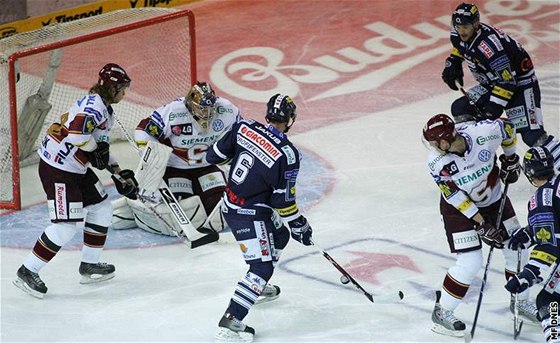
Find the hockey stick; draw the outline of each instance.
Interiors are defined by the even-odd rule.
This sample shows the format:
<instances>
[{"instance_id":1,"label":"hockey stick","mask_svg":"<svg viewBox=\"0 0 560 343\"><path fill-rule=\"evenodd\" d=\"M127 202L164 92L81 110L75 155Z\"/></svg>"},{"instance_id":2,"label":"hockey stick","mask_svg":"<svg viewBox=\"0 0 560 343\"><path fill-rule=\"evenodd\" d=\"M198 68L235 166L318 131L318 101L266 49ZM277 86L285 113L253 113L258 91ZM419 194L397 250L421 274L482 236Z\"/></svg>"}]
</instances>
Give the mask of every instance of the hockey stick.
<instances>
[{"instance_id":1,"label":"hockey stick","mask_svg":"<svg viewBox=\"0 0 560 343\"><path fill-rule=\"evenodd\" d=\"M190 243L191 248L195 248L202 245L216 241L220 238L218 234L206 234L198 231L193 225L175 197L169 189L166 183L161 179L153 180L153 178L149 180L153 189L145 189L138 194L139 199L145 204L142 200L153 199L156 195L153 193L158 193L158 197L161 198L170 211L175 221L181 229L183 235L177 233L175 229L172 230L178 237L181 236ZM154 176L143 168L153 164L152 158L156 158L157 154L152 152L154 147L170 150L172 149L159 143L150 141L147 146L142 155L141 168L137 171L137 175L141 172L149 178ZM114 115L115 120L130 144L137 152L142 153L128 132L120 120ZM166 158L165 161L157 161L157 165L162 164L164 168L168 160ZM173 228L168 222L167 224L168 228ZM161 215L157 214L158 219L162 219ZM151 194L145 194L150 192L143 192L145 191L151 191ZM148 206L153 212L156 210ZM155 143L157 146L150 145Z\"/></svg>"},{"instance_id":2,"label":"hockey stick","mask_svg":"<svg viewBox=\"0 0 560 343\"><path fill-rule=\"evenodd\" d=\"M474 335L478 318L480 311L483 294L486 282L493 251L494 249L494 245L491 245L488 256L484 272L482 281L478 300L474 318L472 326L471 332L465 334L465 342L471 342ZM505 185L504 190L500 204L496 226L498 230L500 226L503 212L507 198L507 194L509 185L506 181ZM505 178L507 179L507 174Z\"/></svg>"},{"instance_id":3,"label":"hockey stick","mask_svg":"<svg viewBox=\"0 0 560 343\"><path fill-rule=\"evenodd\" d=\"M523 321L519 316L519 310L518 306L519 300L519 294L515 292L514 299L514 321L513 334L514 340L517 340L521 332L522 327L523 325ZM516 273L519 274L521 269L521 248L518 248L517 253L517 264Z\"/></svg>"},{"instance_id":4,"label":"hockey stick","mask_svg":"<svg viewBox=\"0 0 560 343\"><path fill-rule=\"evenodd\" d=\"M467 99L468 100L470 105L474 108L477 115L480 119L484 119L488 117L480 110L480 109L476 104L476 102L468 92L462 87L458 81L459 80L455 80L455 84L456 86Z\"/></svg>"},{"instance_id":5,"label":"hockey stick","mask_svg":"<svg viewBox=\"0 0 560 343\"><path fill-rule=\"evenodd\" d=\"M316 247L321 254L337 269L348 282L342 282L346 283L350 282L367 297L369 301L373 303L393 302L398 302L404 298L404 293L399 290L397 296L393 295L376 296L377 299L374 299L374 296L363 288L345 269L332 258L332 256L314 242L311 244ZM341 277L341 281L343 280Z\"/></svg>"},{"instance_id":6,"label":"hockey stick","mask_svg":"<svg viewBox=\"0 0 560 343\"><path fill-rule=\"evenodd\" d=\"M18 158L22 160L30 155L36 148L35 143L39 135L46 117L52 107L48 100L54 84L57 70L61 62L62 49L54 49L51 53L48 67L44 78L36 94L29 96L26 101L18 119L18 140L19 154Z\"/></svg>"}]
</instances>

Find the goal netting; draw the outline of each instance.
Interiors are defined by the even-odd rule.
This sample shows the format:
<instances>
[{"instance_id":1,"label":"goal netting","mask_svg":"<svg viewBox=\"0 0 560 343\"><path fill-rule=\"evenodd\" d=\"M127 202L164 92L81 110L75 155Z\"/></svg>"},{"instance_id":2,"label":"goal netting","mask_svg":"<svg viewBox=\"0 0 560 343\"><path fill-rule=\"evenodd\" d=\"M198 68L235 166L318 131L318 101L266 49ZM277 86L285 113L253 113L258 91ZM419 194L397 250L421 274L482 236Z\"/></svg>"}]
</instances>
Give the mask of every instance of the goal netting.
<instances>
[{"instance_id":1,"label":"goal netting","mask_svg":"<svg viewBox=\"0 0 560 343\"><path fill-rule=\"evenodd\" d=\"M19 167L39 161L36 150L49 125L67 111L73 102L85 95L96 82L99 70L107 63L117 63L125 69L133 81L123 101L113 106L119 119L131 134L140 120L150 114L152 110L180 96L184 96L196 78L194 16L191 11L160 8L141 8L116 11L75 21L45 27L39 30L14 35L0 40L0 209L21 209ZM124 140L125 136L116 126L112 131L112 140Z\"/></svg>"}]
</instances>

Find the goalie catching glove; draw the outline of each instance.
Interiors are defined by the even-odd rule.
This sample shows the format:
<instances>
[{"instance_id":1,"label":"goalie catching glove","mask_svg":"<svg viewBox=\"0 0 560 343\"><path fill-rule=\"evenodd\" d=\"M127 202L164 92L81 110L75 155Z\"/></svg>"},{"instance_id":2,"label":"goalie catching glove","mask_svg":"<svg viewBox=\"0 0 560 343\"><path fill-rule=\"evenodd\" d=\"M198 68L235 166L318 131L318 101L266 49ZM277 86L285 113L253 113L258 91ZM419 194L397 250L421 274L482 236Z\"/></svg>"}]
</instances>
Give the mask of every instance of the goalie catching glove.
<instances>
[{"instance_id":1,"label":"goalie catching glove","mask_svg":"<svg viewBox=\"0 0 560 343\"><path fill-rule=\"evenodd\" d=\"M299 217L287 223L291 230L291 237L306 246L312 245L312 240L311 242L312 234L312 229L304 216L300 215Z\"/></svg>"},{"instance_id":2,"label":"goalie catching glove","mask_svg":"<svg viewBox=\"0 0 560 343\"><path fill-rule=\"evenodd\" d=\"M89 152L85 151L84 152L88 158L88 159L92 166L100 170L105 169L109 164L109 143L105 142L98 142L95 150Z\"/></svg>"},{"instance_id":3,"label":"goalie catching glove","mask_svg":"<svg viewBox=\"0 0 560 343\"><path fill-rule=\"evenodd\" d=\"M518 180L521 168L519 161L519 156L516 154L509 156L502 154L499 158L501 165L500 171L499 175L501 180L505 183L514 183Z\"/></svg>"},{"instance_id":4,"label":"goalie catching glove","mask_svg":"<svg viewBox=\"0 0 560 343\"><path fill-rule=\"evenodd\" d=\"M445 67L442 73L442 78L445 83L453 90L459 90L455 83L456 79L462 87L463 85L463 75L464 77L462 66L462 61L459 57L451 56L446 59L445 63Z\"/></svg>"},{"instance_id":5,"label":"goalie catching glove","mask_svg":"<svg viewBox=\"0 0 560 343\"><path fill-rule=\"evenodd\" d=\"M113 174L111 177L113 180L118 193L130 199L135 200L137 199L137 189L138 183L135 178L133 170L125 169L119 172L120 179Z\"/></svg>"}]
</instances>

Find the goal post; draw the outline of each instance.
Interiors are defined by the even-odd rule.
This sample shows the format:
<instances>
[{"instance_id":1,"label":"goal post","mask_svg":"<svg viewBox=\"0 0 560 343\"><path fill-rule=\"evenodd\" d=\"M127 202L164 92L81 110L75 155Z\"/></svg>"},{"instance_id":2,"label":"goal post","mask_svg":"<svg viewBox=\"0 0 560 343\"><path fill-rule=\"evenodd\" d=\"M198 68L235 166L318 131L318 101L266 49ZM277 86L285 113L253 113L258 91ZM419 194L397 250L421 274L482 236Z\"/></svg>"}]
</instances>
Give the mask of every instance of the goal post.
<instances>
[{"instance_id":1,"label":"goal post","mask_svg":"<svg viewBox=\"0 0 560 343\"><path fill-rule=\"evenodd\" d=\"M196 80L196 55L194 14L189 10L181 10L162 8L139 8L115 11L70 22L48 26L39 30L13 35L0 40L0 209L21 210L21 193L20 167L38 162L37 148L49 125L59 119L77 99L87 94L88 90L96 83L98 71L107 63L116 63L122 66L132 79L131 85L123 101L113 106L115 114L131 133L141 119L148 116L152 110L179 97L186 95L189 88ZM111 131L111 140L125 140L124 135L116 128ZM33 185L35 190L41 189L40 185Z\"/></svg>"}]
</instances>

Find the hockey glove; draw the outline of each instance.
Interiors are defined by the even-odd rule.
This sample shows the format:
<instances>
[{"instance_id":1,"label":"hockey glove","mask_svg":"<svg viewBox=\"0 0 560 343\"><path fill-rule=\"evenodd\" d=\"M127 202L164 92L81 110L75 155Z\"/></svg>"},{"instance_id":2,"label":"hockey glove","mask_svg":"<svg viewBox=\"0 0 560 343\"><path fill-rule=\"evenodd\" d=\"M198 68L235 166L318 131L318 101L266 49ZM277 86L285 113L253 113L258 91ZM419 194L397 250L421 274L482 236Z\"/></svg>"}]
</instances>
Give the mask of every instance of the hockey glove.
<instances>
[{"instance_id":1,"label":"hockey glove","mask_svg":"<svg viewBox=\"0 0 560 343\"><path fill-rule=\"evenodd\" d=\"M526 290L530 287L544 280L539 276L540 272L538 268L534 266L530 265L526 265L524 269L518 274L510 278L504 287L511 293L520 293Z\"/></svg>"},{"instance_id":2,"label":"hockey glove","mask_svg":"<svg viewBox=\"0 0 560 343\"><path fill-rule=\"evenodd\" d=\"M508 248L512 250L518 250L519 248L524 249L528 249L532 244L532 236L528 230L528 228L522 228L515 230L511 237L508 244Z\"/></svg>"},{"instance_id":3,"label":"hockey glove","mask_svg":"<svg viewBox=\"0 0 560 343\"><path fill-rule=\"evenodd\" d=\"M446 59L445 63L445 67L442 73L442 78L445 83L453 90L459 90L455 84L456 79L462 87L463 85L463 75L464 77L462 66L462 61L459 57L451 56Z\"/></svg>"},{"instance_id":4,"label":"hockey glove","mask_svg":"<svg viewBox=\"0 0 560 343\"><path fill-rule=\"evenodd\" d=\"M304 216L300 215L299 217L291 221L287 224L290 226L292 238L303 244L307 246L312 245L312 240L311 242L312 234L312 229Z\"/></svg>"},{"instance_id":5,"label":"hockey glove","mask_svg":"<svg viewBox=\"0 0 560 343\"><path fill-rule=\"evenodd\" d=\"M135 178L132 170L126 169L120 171L119 176L125 181L123 182L118 178L113 175L111 177L113 180L118 193L130 199L135 200L137 199L137 189L138 183Z\"/></svg>"},{"instance_id":6,"label":"hockey glove","mask_svg":"<svg viewBox=\"0 0 560 343\"><path fill-rule=\"evenodd\" d=\"M483 111L489 119L495 120L499 118L502 114L504 108L500 105L491 101L487 101L484 105Z\"/></svg>"},{"instance_id":7,"label":"hockey glove","mask_svg":"<svg viewBox=\"0 0 560 343\"><path fill-rule=\"evenodd\" d=\"M100 170L105 169L109 164L109 143L105 142L98 142L96 149L90 152L85 152L88 159L92 166Z\"/></svg>"},{"instance_id":8,"label":"hockey glove","mask_svg":"<svg viewBox=\"0 0 560 343\"><path fill-rule=\"evenodd\" d=\"M519 161L519 156L516 154L509 156L502 154L499 158L501 165L499 176L503 183L514 183L518 180L521 168Z\"/></svg>"},{"instance_id":9,"label":"hockey glove","mask_svg":"<svg viewBox=\"0 0 560 343\"><path fill-rule=\"evenodd\" d=\"M502 236L499 230L492 225L484 222L476 225L475 229L482 240L487 244L496 248L501 249L504 247L503 240Z\"/></svg>"}]
</instances>

